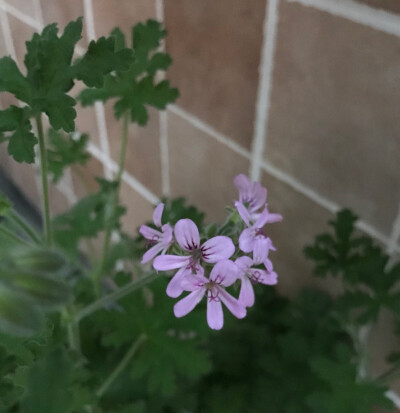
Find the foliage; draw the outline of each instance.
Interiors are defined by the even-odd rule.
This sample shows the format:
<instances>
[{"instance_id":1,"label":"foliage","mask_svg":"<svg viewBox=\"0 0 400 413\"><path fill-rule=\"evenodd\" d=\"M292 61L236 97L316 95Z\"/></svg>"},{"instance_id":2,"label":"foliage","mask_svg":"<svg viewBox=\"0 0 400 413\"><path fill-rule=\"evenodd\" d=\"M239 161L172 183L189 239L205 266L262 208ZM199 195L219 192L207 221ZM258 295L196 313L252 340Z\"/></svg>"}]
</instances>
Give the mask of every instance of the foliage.
<instances>
[{"instance_id":1,"label":"foliage","mask_svg":"<svg viewBox=\"0 0 400 413\"><path fill-rule=\"evenodd\" d=\"M400 334L398 281L400 277L400 265L391 263L387 254L370 238L356 231L357 217L349 210L340 211L330 224L334 232L318 235L312 245L305 248L306 257L312 259L316 276L339 278L344 291L334 298L320 291L305 290L290 300L269 287L257 291L258 305L249 309L247 319L239 323L227 314L225 330L217 333L208 330L201 305L184 318L173 317L172 302L164 293L169 279L138 263L146 249L146 240L140 235L125 233L120 221L126 211L119 198L123 168L122 163L115 180L97 179L98 191L82 198L66 212L55 217L52 222L53 244L16 213L10 201L0 193L0 412L40 413L133 413L214 412L244 413L373 412L377 406L388 410L394 407L385 394L390 377L400 366L398 353L391 355L392 368L378 378L365 374L367 342L360 340L361 333L377 320L382 309L390 310L395 316L396 333ZM91 42L83 55L73 62L74 49L81 36L82 18L68 24L61 36L54 23L28 41L25 59L26 75L21 73L10 57L0 58L0 91L10 92L24 104L20 107L11 106L0 112L0 142L8 143L8 152L19 162L34 163L36 138L31 122L46 114L51 126L44 146L48 167L41 170L44 182L48 175L57 183L70 165L84 165L90 157L86 150L90 137L75 131L76 101L69 93L77 80L89 87L81 93L79 100L84 106L115 98L114 115L144 126L147 122L149 105L161 110L178 97L178 91L156 75L170 66L172 58L158 50L166 32L158 22L150 21L134 26L129 48L122 32L116 28L110 35ZM228 218L223 225L204 225L204 214L180 198L164 201L163 220L175 224L180 218L190 218L199 227L201 239L219 235L238 236L245 227L237 211L228 208ZM102 255L91 254L91 242L101 240ZM83 254L83 242L88 243L87 254Z\"/></svg>"}]
</instances>

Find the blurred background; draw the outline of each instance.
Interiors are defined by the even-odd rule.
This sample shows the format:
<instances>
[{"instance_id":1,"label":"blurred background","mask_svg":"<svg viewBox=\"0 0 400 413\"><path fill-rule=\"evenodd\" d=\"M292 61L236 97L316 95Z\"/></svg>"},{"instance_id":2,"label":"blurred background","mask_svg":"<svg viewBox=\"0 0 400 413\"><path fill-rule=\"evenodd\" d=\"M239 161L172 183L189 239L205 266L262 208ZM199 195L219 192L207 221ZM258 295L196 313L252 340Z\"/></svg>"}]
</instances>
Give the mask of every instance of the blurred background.
<instances>
[{"instance_id":1,"label":"blurred background","mask_svg":"<svg viewBox=\"0 0 400 413\"><path fill-rule=\"evenodd\" d=\"M167 76L180 92L179 100L160 115L156 111L150 112L150 122L145 128L131 127L126 173L122 190L122 202L129 208L124 223L126 232L136 233L137 227L151 217L153 206L163 196L184 196L206 213L208 221L224 218L224 206L230 204L237 196L232 180L235 175L244 173L267 186L270 211L282 213L284 221L271 227L270 234L278 250L273 258L280 279L279 288L284 294L293 295L300 287L317 284L333 293L337 286L311 278L311 268L301 252L339 208L348 207L361 217L358 229L373 237L396 259L400 249L400 165L400 0L201 0L0 0L0 54L14 56L22 68L25 41L46 24L56 22L62 27L79 16L85 16L85 37L80 41L83 47L92 38L107 34L117 25L128 35L136 22L152 18L164 22L168 32L164 47L175 61ZM54 214L60 213L82 196L85 191L76 174L83 175L89 189L96 190L93 176L112 174L119 148L120 126L113 120L112 105L98 104L95 108L79 109L77 126L80 132L88 132L91 137L90 153L96 158L83 170L71 171L51 192ZM39 209L39 176L34 166L16 164L6 154L4 144L0 149L0 167ZM385 314L371 338L374 350L373 367L382 370L384 354L394 346ZM2 93L1 106L7 107L11 99Z\"/></svg>"}]
</instances>

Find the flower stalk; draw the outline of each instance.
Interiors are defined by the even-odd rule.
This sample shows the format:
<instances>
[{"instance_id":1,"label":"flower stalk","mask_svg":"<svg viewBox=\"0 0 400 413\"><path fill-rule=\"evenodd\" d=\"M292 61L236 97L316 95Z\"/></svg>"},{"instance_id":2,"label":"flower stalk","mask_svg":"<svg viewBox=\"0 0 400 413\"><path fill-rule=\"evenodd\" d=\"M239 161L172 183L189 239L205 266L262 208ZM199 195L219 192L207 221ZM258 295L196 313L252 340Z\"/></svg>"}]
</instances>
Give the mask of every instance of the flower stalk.
<instances>
[{"instance_id":1,"label":"flower stalk","mask_svg":"<svg viewBox=\"0 0 400 413\"><path fill-rule=\"evenodd\" d=\"M126 158L126 154L128 137L129 117L129 112L126 112L123 118L123 124L121 141L121 145L120 156L117 175L116 178L116 183L117 185L112 203L112 214L113 214L118 203L121 184L122 176L124 169L125 162ZM103 274L105 264L108 257L111 242L112 228L110 224L109 224L106 230L102 251L101 258L98 266L93 275L95 286L97 296L100 296L100 292L101 278Z\"/></svg>"},{"instance_id":2,"label":"flower stalk","mask_svg":"<svg viewBox=\"0 0 400 413\"><path fill-rule=\"evenodd\" d=\"M49 200L48 181L48 171L47 158L45 144L42 121L41 114L36 115L36 122L38 134L39 147L40 155L40 163L42 184L43 198L44 230L46 245L51 246L52 244L52 234L50 212Z\"/></svg>"},{"instance_id":3,"label":"flower stalk","mask_svg":"<svg viewBox=\"0 0 400 413\"><path fill-rule=\"evenodd\" d=\"M97 390L96 394L98 398L101 398L103 395L127 366L132 358L136 353L142 344L147 340L147 336L145 334L141 334L134 342L127 352L99 389Z\"/></svg>"}]
</instances>

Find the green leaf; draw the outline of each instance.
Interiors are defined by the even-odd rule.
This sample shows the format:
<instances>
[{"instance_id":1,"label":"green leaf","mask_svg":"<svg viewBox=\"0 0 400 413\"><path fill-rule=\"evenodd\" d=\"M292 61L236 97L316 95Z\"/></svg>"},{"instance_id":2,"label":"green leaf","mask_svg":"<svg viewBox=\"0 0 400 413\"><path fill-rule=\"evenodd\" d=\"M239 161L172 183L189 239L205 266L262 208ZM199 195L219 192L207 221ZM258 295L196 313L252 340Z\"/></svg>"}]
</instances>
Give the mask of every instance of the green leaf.
<instances>
[{"instance_id":1,"label":"green leaf","mask_svg":"<svg viewBox=\"0 0 400 413\"><path fill-rule=\"evenodd\" d=\"M208 331L203 310L199 311L195 310L190 316L182 319L175 318L172 311L173 302L165 294L166 284L164 280L159 280L151 285L152 294L139 292L122 300L118 304L122 310L100 311L92 316L96 324L103 332L103 344L110 348L118 348L122 345L129 345L136 340L139 335L145 334L147 338L146 342L132 360L131 365L131 377L137 380L146 380L147 388L152 395L160 392L165 395L170 395L177 391L177 382L181 377L192 380L201 376L210 370L210 364L206 352L199 347L198 337L205 335Z\"/></svg>"},{"instance_id":2,"label":"green leaf","mask_svg":"<svg viewBox=\"0 0 400 413\"><path fill-rule=\"evenodd\" d=\"M34 364L28 373L27 386L24 396L21 401L21 413L72 413L78 411L83 411L83 407L88 401L89 397L83 386L76 386L75 383L77 373L74 369L74 363L64 350L57 349L50 352L45 358Z\"/></svg>"},{"instance_id":3,"label":"green leaf","mask_svg":"<svg viewBox=\"0 0 400 413\"><path fill-rule=\"evenodd\" d=\"M37 143L37 139L31 132L31 124L29 120L30 112L28 108L21 108L14 106L10 106L10 107L0 112L0 132L7 131L14 131L9 138L8 149L9 154L18 162L22 162L33 163L35 158L34 147Z\"/></svg>"},{"instance_id":4,"label":"green leaf","mask_svg":"<svg viewBox=\"0 0 400 413\"><path fill-rule=\"evenodd\" d=\"M9 57L4 57L0 59L0 92L5 91L9 92L13 94L19 99L26 103L30 103L31 99L31 87L27 79L22 75L17 66L15 62Z\"/></svg>"},{"instance_id":5,"label":"green leaf","mask_svg":"<svg viewBox=\"0 0 400 413\"><path fill-rule=\"evenodd\" d=\"M50 129L48 134L49 142L47 151L48 167L49 172L52 176L54 183L57 183L64 173L65 169L69 166L76 164L85 165L90 158L90 156L86 151L87 144L89 140L89 136L85 134L80 135L78 138Z\"/></svg>"},{"instance_id":6,"label":"green leaf","mask_svg":"<svg viewBox=\"0 0 400 413\"><path fill-rule=\"evenodd\" d=\"M81 80L89 87L102 87L104 83L104 75L108 74L113 71L123 71L127 70L133 61L133 52L129 49L121 49L120 47L116 51L114 35L108 38L102 37L96 41L91 41L88 50L84 56L74 65L74 69L76 78Z\"/></svg>"},{"instance_id":7,"label":"green leaf","mask_svg":"<svg viewBox=\"0 0 400 413\"><path fill-rule=\"evenodd\" d=\"M0 216L4 216L5 215L9 212L12 207L12 203L11 202L5 195L0 192Z\"/></svg>"},{"instance_id":8,"label":"green leaf","mask_svg":"<svg viewBox=\"0 0 400 413\"><path fill-rule=\"evenodd\" d=\"M170 65L172 61L168 54L156 52L162 39L166 33L162 28L161 24L155 21L150 20L144 24L140 23L133 28L133 38L132 42L135 59L128 70L116 70L116 74L110 74L106 79L102 88L94 90L90 89L84 90L79 97L83 105L89 105L98 100L106 101L111 98L117 98L114 108L115 117L119 118L125 113L129 111L131 116L131 121L143 126L148 122L148 115L147 106L152 106L164 110L168 103L175 101L179 95L177 89L171 87L167 79L157 83L155 76L158 71L166 70ZM125 43L123 34L115 29L112 34L117 41L116 51Z\"/></svg>"},{"instance_id":9,"label":"green leaf","mask_svg":"<svg viewBox=\"0 0 400 413\"><path fill-rule=\"evenodd\" d=\"M97 178L100 187L98 192L83 198L77 203L67 212L56 217L54 223L55 239L59 245L66 249L73 255L77 256L77 252L78 243L81 238L90 238L94 237L101 231L105 229L109 226L113 229L120 228L119 219L125 212L125 207L119 206L113 209L115 195L117 188L117 183Z\"/></svg>"},{"instance_id":10,"label":"green leaf","mask_svg":"<svg viewBox=\"0 0 400 413\"><path fill-rule=\"evenodd\" d=\"M311 362L312 368L325 383L325 389L314 393L307 397L308 403L313 410L317 412L323 411L327 413L373 413L378 406L385 409L390 410L394 407L393 403L385 396L386 388L371 381L364 381L357 379L357 368L351 361L351 355L345 347L339 346L336 359L332 360L322 356L315 357Z\"/></svg>"},{"instance_id":11,"label":"green leaf","mask_svg":"<svg viewBox=\"0 0 400 413\"><path fill-rule=\"evenodd\" d=\"M8 334L25 337L31 336L42 328L44 319L40 310L36 307L32 301L19 293L0 283L0 330Z\"/></svg>"}]
</instances>

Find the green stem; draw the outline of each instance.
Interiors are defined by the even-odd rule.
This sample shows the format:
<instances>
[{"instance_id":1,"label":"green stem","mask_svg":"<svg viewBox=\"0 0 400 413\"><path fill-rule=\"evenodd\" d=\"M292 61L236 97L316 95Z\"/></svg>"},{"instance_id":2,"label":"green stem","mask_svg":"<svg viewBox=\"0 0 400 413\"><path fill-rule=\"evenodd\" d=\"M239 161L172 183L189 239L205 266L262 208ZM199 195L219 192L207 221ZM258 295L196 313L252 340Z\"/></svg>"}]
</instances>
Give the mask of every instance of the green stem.
<instances>
[{"instance_id":1,"label":"green stem","mask_svg":"<svg viewBox=\"0 0 400 413\"><path fill-rule=\"evenodd\" d=\"M116 180L117 186L113 201L112 208L113 212L118 204L121 181L125 163L128 137L129 117L129 111L123 116L123 123L122 138L120 154L119 165ZM110 244L111 244L112 227L109 225L107 227L103 244L102 253L99 264L93 275L97 296L100 296L100 287L101 279L106 261L109 253Z\"/></svg>"},{"instance_id":2,"label":"green stem","mask_svg":"<svg viewBox=\"0 0 400 413\"><path fill-rule=\"evenodd\" d=\"M36 121L38 133L40 156L41 176L42 180L43 198L44 227L45 239L48 246L52 246L52 235L50 213L49 201L48 180L48 174L47 159L43 129L41 114L36 115Z\"/></svg>"},{"instance_id":3,"label":"green stem","mask_svg":"<svg viewBox=\"0 0 400 413\"><path fill-rule=\"evenodd\" d=\"M63 315L66 325L68 340L70 348L80 353L81 349L80 339L79 326L75 321L74 317L73 316L73 310L70 310L66 309L64 310L63 311Z\"/></svg>"},{"instance_id":4,"label":"green stem","mask_svg":"<svg viewBox=\"0 0 400 413\"><path fill-rule=\"evenodd\" d=\"M75 318L75 322L77 323L84 318L108 304L117 301L125 296L149 283L155 280L159 276L156 274L152 274L152 275L139 278L140 279L135 280L119 289L97 300L81 310L77 314Z\"/></svg>"},{"instance_id":5,"label":"green stem","mask_svg":"<svg viewBox=\"0 0 400 413\"><path fill-rule=\"evenodd\" d=\"M107 378L100 388L97 390L96 394L98 398L101 398L102 396L108 389L113 383L116 379L127 366L132 358L138 350L143 343L147 340L147 336L145 334L141 334L137 339L132 345L119 363Z\"/></svg>"},{"instance_id":6,"label":"green stem","mask_svg":"<svg viewBox=\"0 0 400 413\"><path fill-rule=\"evenodd\" d=\"M38 244L39 244L43 243L39 235L19 214L14 211L10 211L7 215L8 218L12 221L30 237L32 241L33 241Z\"/></svg>"},{"instance_id":7,"label":"green stem","mask_svg":"<svg viewBox=\"0 0 400 413\"><path fill-rule=\"evenodd\" d=\"M11 231L1 226L0 227L0 234L2 234L6 236L14 241L23 245L29 245L29 243L22 238L15 234Z\"/></svg>"}]
</instances>

